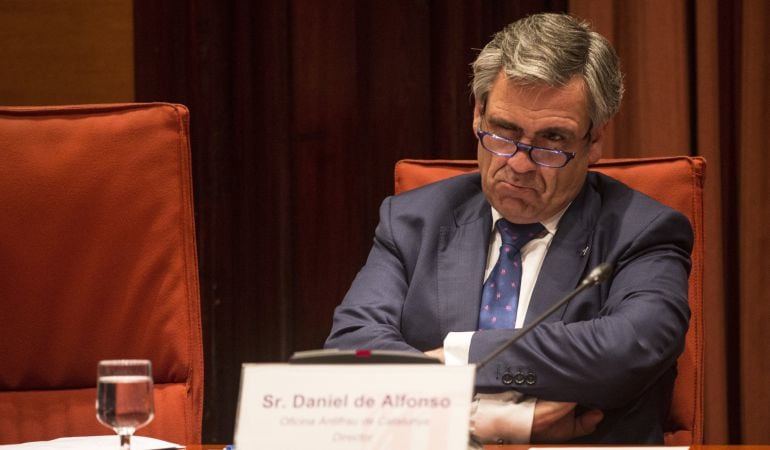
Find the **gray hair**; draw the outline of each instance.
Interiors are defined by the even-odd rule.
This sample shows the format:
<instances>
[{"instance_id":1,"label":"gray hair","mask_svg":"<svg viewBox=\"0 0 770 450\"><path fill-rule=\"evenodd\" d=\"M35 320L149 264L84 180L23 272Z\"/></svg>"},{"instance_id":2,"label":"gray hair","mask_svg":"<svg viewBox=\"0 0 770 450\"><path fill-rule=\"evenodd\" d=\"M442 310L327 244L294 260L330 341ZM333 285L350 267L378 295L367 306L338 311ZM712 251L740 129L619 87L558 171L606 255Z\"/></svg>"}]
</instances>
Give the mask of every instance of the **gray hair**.
<instances>
[{"instance_id":1,"label":"gray hair","mask_svg":"<svg viewBox=\"0 0 770 450\"><path fill-rule=\"evenodd\" d=\"M619 60L610 43L601 35L591 30L588 24L566 14L543 13L526 17L510 24L494 35L493 39L485 46L472 64L473 72L472 88L474 96L482 105L486 103L489 92L498 74L502 69L508 78L527 84L544 83L553 86L565 85L574 75L582 76L587 87L588 113L594 126L600 126L606 123L619 109L624 89Z\"/></svg>"}]
</instances>

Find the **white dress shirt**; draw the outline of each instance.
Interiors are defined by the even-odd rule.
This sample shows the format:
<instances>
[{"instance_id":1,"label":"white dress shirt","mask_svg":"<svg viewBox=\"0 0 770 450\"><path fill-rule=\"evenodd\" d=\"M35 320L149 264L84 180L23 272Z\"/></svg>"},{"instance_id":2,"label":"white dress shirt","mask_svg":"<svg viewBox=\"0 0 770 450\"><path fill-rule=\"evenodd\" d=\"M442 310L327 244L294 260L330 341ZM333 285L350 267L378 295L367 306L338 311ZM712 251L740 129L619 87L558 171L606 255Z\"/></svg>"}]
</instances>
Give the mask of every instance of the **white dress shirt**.
<instances>
[{"instance_id":1,"label":"white dress shirt","mask_svg":"<svg viewBox=\"0 0 770 450\"><path fill-rule=\"evenodd\" d=\"M474 437L484 443L528 443L530 439L536 398L526 396L516 391L512 390L495 394L476 394L472 403L470 431ZM536 281L546 254L557 228L559 221L567 208L542 223L546 231L540 237L533 239L520 249L522 264L522 276L515 328L522 328ZM445 365L462 365L468 363L470 345L474 332L449 332L444 341ZM494 225L503 216L492 207L492 233L491 231L484 281L488 278L499 256L501 241L500 233Z\"/></svg>"}]
</instances>

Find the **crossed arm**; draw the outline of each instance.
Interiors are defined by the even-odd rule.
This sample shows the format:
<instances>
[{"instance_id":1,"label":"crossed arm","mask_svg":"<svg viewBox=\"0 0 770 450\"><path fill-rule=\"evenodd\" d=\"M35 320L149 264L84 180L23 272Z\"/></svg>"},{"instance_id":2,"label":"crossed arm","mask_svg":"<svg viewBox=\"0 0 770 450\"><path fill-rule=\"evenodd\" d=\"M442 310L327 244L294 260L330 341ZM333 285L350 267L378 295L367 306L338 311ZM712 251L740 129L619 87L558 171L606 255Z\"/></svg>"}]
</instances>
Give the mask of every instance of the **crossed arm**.
<instances>
[{"instance_id":1,"label":"crossed arm","mask_svg":"<svg viewBox=\"0 0 770 450\"><path fill-rule=\"evenodd\" d=\"M564 442L590 434L595 430L597 425L603 418L603 413L597 409L587 411L577 415L575 409L578 403L538 400L535 406L530 442L535 443L553 443ZM443 347L424 352L425 354L444 362L444 356Z\"/></svg>"}]
</instances>

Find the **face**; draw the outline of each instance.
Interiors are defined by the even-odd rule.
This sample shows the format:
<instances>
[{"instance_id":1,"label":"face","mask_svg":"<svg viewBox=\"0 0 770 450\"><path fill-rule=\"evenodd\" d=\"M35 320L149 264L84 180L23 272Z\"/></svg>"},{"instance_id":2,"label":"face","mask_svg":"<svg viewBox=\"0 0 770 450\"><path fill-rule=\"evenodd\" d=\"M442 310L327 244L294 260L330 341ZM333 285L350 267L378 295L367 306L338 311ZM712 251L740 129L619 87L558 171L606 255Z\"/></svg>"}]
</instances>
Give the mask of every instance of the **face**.
<instances>
[{"instance_id":1,"label":"face","mask_svg":"<svg viewBox=\"0 0 770 450\"><path fill-rule=\"evenodd\" d=\"M575 152L575 158L562 168L550 168L536 165L525 151L519 151L511 158L494 155L486 150L478 143L477 151L483 190L490 203L511 223L530 223L547 220L567 206L578 194L584 182L589 164L596 162L601 156L601 143L605 127L591 129L590 137L586 137L590 127L584 83L580 77L574 77L566 86L555 87L544 85L523 85L507 79L501 71L489 92L486 105L482 105L477 101L474 113L474 132L479 127L486 131L527 144Z\"/></svg>"}]
</instances>

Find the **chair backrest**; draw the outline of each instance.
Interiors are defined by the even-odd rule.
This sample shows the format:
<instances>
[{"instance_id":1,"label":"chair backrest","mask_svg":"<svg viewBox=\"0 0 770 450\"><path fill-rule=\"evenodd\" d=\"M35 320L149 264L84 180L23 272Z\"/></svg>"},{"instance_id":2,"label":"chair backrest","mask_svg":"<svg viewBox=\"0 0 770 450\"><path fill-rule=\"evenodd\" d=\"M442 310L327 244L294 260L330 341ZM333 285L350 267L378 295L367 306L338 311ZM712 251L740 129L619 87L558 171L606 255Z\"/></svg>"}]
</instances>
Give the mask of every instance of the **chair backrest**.
<instances>
[{"instance_id":1,"label":"chair backrest","mask_svg":"<svg viewBox=\"0 0 770 450\"><path fill-rule=\"evenodd\" d=\"M193 215L188 112L184 106L169 104L120 104L17 108L0 107L0 318L0 444L78 435L112 434L95 419L96 366L100 359L146 358L152 360L155 385L155 420L137 433L181 443L200 443L203 394L203 359L197 263Z\"/></svg>"},{"instance_id":2,"label":"chair backrest","mask_svg":"<svg viewBox=\"0 0 770 450\"><path fill-rule=\"evenodd\" d=\"M703 186L705 175L705 159L698 157L675 156L633 159L605 159L592 166L591 170L602 172L685 214L689 219L693 227L695 239L692 255L692 266L689 282L689 303L692 313L684 351L678 361L678 374L675 384L671 411L665 427L665 445L678 445L701 444L703 440L704 344L703 317L702 313L704 249L703 216ZM479 170L475 160L402 160L397 163L395 169L395 193L401 193L454 175Z\"/></svg>"}]
</instances>

